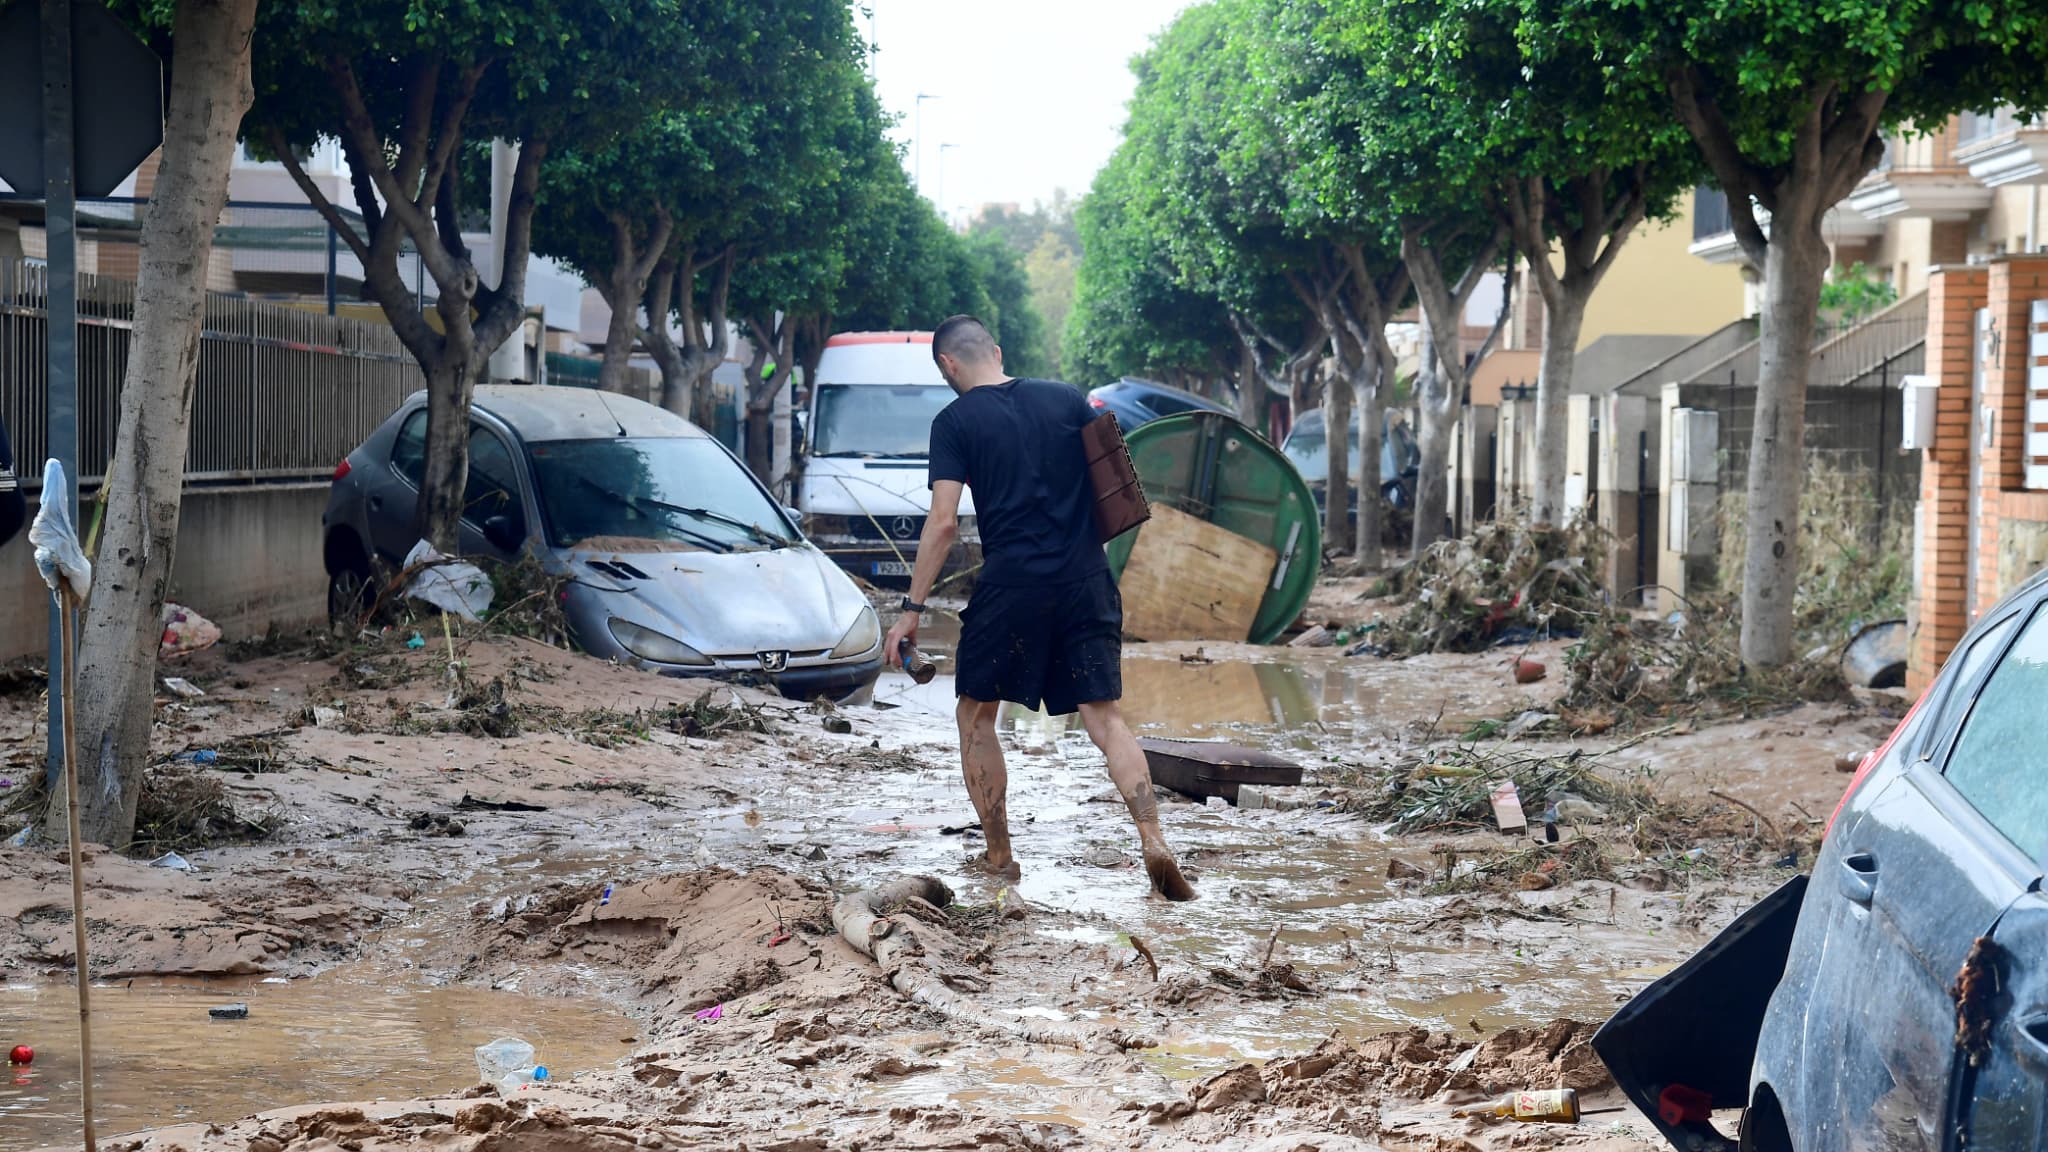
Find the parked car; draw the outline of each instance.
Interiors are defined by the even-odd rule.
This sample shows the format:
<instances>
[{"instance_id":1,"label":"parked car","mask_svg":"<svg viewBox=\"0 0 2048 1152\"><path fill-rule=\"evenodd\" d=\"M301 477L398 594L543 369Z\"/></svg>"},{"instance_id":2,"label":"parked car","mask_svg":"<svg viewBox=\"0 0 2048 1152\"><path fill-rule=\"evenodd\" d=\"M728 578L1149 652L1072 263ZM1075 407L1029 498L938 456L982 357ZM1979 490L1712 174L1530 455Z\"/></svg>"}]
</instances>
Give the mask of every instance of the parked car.
<instances>
[{"instance_id":1,"label":"parked car","mask_svg":"<svg viewBox=\"0 0 2048 1152\"><path fill-rule=\"evenodd\" d=\"M1121 430L1126 433L1152 420L1189 411L1204 410L1235 414L1230 407L1189 391L1133 377L1124 377L1115 382L1095 388L1088 393L1089 404L1095 409L1113 413Z\"/></svg>"},{"instance_id":2,"label":"parked car","mask_svg":"<svg viewBox=\"0 0 2048 1152\"><path fill-rule=\"evenodd\" d=\"M2048 1131L2048 897L2040 890L2048 851L2048 574L2043 572L1983 616L1886 743L1863 760L1828 824L1814 867L1747 913L1685 965L1637 996L1604 1027L1594 1043L1621 1086L1677 1147L1809 1152L1861 1149L2044 1149ZM1744 1108L1737 1142L1707 1123L1710 1109Z\"/></svg>"},{"instance_id":3,"label":"parked car","mask_svg":"<svg viewBox=\"0 0 2048 1152\"><path fill-rule=\"evenodd\" d=\"M595 656L678 677L715 676L768 683L792 698L856 699L870 692L882 666L879 622L864 596L724 446L679 416L638 400L586 389L514 385L477 388L470 427L470 469L460 530L462 553L511 561L530 553L552 574L566 580L561 600L577 645ZM323 521L331 616L346 619L361 614L376 574L392 572L417 541L415 511L425 454L427 412L424 392L409 399L338 467Z\"/></svg>"},{"instance_id":4,"label":"parked car","mask_svg":"<svg viewBox=\"0 0 2048 1152\"><path fill-rule=\"evenodd\" d=\"M864 332L834 334L821 354L807 418L803 421L806 459L795 500L811 538L845 568L867 579L907 585L930 505L927 461L931 421L956 397L931 359L931 332ZM963 496L961 508L961 557L971 556L978 548L971 495Z\"/></svg>"},{"instance_id":5,"label":"parked car","mask_svg":"<svg viewBox=\"0 0 2048 1152\"><path fill-rule=\"evenodd\" d=\"M1380 470L1381 497L1394 509L1412 508L1419 453L1406 424L1395 419L1393 410L1383 412ZM1322 411L1312 410L1300 414L1283 442L1282 450L1312 488L1320 510L1325 505L1328 477L1327 432ZM1352 480L1352 509L1357 507L1357 481L1363 473L1361 427L1354 413L1347 467Z\"/></svg>"}]
</instances>

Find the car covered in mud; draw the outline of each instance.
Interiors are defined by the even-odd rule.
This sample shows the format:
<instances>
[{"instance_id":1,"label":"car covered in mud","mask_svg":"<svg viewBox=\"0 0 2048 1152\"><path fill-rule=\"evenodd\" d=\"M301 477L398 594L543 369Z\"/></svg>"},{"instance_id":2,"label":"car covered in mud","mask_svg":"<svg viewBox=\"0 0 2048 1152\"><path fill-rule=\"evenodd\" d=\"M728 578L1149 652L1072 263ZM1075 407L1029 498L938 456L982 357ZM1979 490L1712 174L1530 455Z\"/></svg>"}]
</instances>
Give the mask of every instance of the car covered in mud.
<instances>
[{"instance_id":1,"label":"car covered in mud","mask_svg":"<svg viewBox=\"0 0 2048 1152\"><path fill-rule=\"evenodd\" d=\"M461 553L514 563L529 555L562 584L561 601L574 640L589 654L675 677L715 676L772 686L790 698L848 700L868 695L882 667L881 633L875 612L852 580L802 534L795 520L722 444L682 418L642 401L588 389L512 385L477 388L469 428L470 466L459 533ZM418 540L415 511L425 461L427 409L424 392L409 399L337 468L323 524L331 619L359 618L379 577L393 573Z\"/></svg>"},{"instance_id":2,"label":"car covered in mud","mask_svg":"<svg viewBox=\"0 0 2048 1152\"><path fill-rule=\"evenodd\" d=\"M2041 890L2048 849L2048 573L2043 572L1983 615L1885 744L1863 760L1828 824L1814 866L1746 913L1691 960L1638 995L1606 1024L1594 1044L1622 1087L1677 1148L1813 1152L1979 1148L2018 1152L2048 1148L2048 897ZM1744 1109L1733 1141L1713 1125L1714 1111Z\"/></svg>"}]
</instances>

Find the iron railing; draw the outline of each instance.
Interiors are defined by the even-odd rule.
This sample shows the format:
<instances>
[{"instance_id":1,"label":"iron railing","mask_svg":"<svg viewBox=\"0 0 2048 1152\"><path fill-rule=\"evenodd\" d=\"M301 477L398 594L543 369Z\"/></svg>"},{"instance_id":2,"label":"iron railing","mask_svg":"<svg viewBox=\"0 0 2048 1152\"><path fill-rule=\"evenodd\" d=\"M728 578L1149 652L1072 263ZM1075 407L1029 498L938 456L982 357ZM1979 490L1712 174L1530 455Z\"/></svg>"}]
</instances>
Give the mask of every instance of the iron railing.
<instances>
[{"instance_id":1,"label":"iron railing","mask_svg":"<svg viewBox=\"0 0 2048 1152\"><path fill-rule=\"evenodd\" d=\"M411 393L425 385L421 372L389 326L211 292L206 298L186 465L188 484L219 484L323 479ZM40 484L40 462L47 453L46 267L37 261L0 266L0 408L27 483ZM91 486L103 477L115 441L119 392L127 367L135 299L133 282L81 273L79 281L78 378L81 483Z\"/></svg>"}]
</instances>

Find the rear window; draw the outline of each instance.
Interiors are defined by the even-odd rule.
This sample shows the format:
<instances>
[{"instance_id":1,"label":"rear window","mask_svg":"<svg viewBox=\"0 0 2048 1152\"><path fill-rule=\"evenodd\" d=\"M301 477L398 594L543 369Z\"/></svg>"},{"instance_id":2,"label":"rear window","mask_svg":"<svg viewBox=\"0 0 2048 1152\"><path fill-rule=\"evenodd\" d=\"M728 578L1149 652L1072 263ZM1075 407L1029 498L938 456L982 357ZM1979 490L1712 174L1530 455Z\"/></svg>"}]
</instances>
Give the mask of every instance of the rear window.
<instances>
[{"instance_id":1,"label":"rear window","mask_svg":"<svg viewBox=\"0 0 2048 1152\"><path fill-rule=\"evenodd\" d=\"M2048 702L2048 623L2048 611L2038 611L1989 677L1970 709L1945 771L1950 783L2006 837L2036 860L2048 859Z\"/></svg>"}]
</instances>

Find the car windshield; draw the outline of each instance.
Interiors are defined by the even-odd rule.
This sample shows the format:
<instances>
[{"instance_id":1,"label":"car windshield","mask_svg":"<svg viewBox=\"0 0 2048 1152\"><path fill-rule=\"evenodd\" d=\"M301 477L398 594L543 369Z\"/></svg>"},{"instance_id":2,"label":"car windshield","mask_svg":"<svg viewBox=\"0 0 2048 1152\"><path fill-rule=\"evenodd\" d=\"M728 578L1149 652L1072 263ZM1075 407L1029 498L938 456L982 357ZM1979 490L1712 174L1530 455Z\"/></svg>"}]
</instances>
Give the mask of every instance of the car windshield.
<instances>
[{"instance_id":1,"label":"car windshield","mask_svg":"<svg viewBox=\"0 0 2048 1152\"><path fill-rule=\"evenodd\" d=\"M943 385L876 385L820 384L816 401L816 426L813 432L812 454L818 456L856 456L886 458L924 458L928 455L930 426L935 416L955 398L951 389Z\"/></svg>"},{"instance_id":2,"label":"car windshield","mask_svg":"<svg viewBox=\"0 0 2048 1152\"><path fill-rule=\"evenodd\" d=\"M738 464L710 438L658 437L543 442L530 445L538 494L553 546L612 551L698 549L727 551L782 547L793 544L784 516Z\"/></svg>"},{"instance_id":3,"label":"car windshield","mask_svg":"<svg viewBox=\"0 0 2048 1152\"><path fill-rule=\"evenodd\" d=\"M1294 464L1305 480L1312 484L1326 483L1328 475L1327 438L1320 420L1312 426L1303 420L1286 439L1282 451ZM1355 482L1362 469L1362 452L1358 427L1353 424L1350 446L1349 472Z\"/></svg>"}]
</instances>

